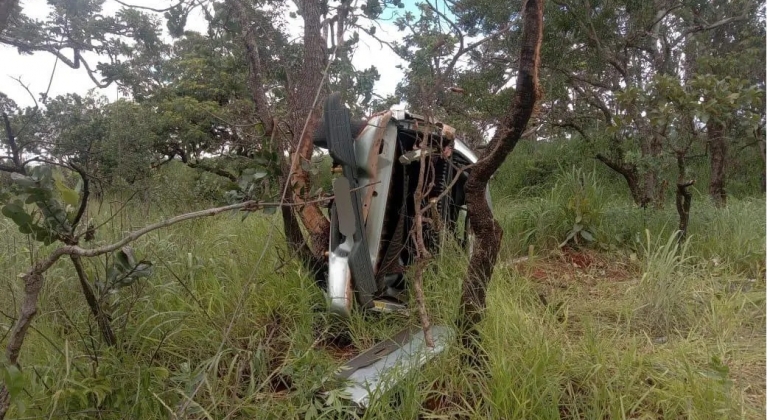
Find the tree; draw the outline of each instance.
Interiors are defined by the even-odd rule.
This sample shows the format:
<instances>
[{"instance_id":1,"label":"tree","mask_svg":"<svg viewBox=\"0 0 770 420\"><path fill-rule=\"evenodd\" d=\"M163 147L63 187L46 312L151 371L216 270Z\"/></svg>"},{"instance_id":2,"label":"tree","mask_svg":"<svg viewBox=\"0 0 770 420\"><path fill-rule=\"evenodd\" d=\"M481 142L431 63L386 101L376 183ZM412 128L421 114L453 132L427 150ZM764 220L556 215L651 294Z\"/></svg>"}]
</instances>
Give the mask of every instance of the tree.
<instances>
[{"instance_id":1,"label":"tree","mask_svg":"<svg viewBox=\"0 0 770 420\"><path fill-rule=\"evenodd\" d=\"M65 0L49 1L50 13L44 20L38 20L28 17L15 0L8 0L0 3L0 44L17 48L19 54L30 54L36 52L46 52L52 54L62 63L74 69L78 69L82 66L96 86L105 87L113 83L127 66L122 60L127 56L156 55L163 46L160 38L159 21L149 14L126 8L121 9L113 16L104 16L102 10L102 2L73 2ZM94 65L85 57L89 54L96 54L99 58L108 60Z\"/></svg>"},{"instance_id":2,"label":"tree","mask_svg":"<svg viewBox=\"0 0 770 420\"><path fill-rule=\"evenodd\" d=\"M390 6L404 7L401 2L369 2L358 10L348 0L335 4L315 0L297 1L293 7L282 2L229 0L209 3L183 2L166 9L125 7L113 16L102 16L101 3L85 4L53 1L48 19L35 21L14 8L14 17L0 36L0 43L17 47L20 53L49 52L73 69L83 65L95 84L102 87L116 83L149 111L144 115L152 116L153 151L165 157L165 161L178 158L190 166L218 174L252 190L241 178L266 171L277 184L292 186L280 194L288 201L301 202L310 200L309 179L306 168L313 151L311 137L320 116L319 96L329 88L343 88L348 99L360 113L372 97L373 82L379 77L374 67L358 71L351 66L350 55L358 40L358 28L377 18ZM311 238L310 247L305 246L294 212L283 208L287 238L312 267L320 260L327 241L328 221L316 204L299 207L298 213ZM206 35L185 32L186 17L194 7L201 7L207 15L209 29ZM170 34L178 39L170 46L160 39L160 21L155 14L144 12L164 13ZM294 40L287 31L286 13L304 25L301 40ZM86 52L95 54L101 62L94 66L85 60ZM287 163L282 157L289 150L292 157ZM234 194L235 198L248 199L244 194Z\"/></svg>"},{"instance_id":3,"label":"tree","mask_svg":"<svg viewBox=\"0 0 770 420\"><path fill-rule=\"evenodd\" d=\"M520 16L521 26L521 51L519 56L515 94L511 98L507 111L502 118L492 139L473 168L465 187L466 198L471 222L471 228L476 238L467 273L463 283L460 319L462 337L466 346L475 349L476 327L486 306L486 291L494 269L499 252L503 234L501 226L497 223L486 199L485 192L488 181L512 151L524 133L539 98L539 82L540 50L543 39L543 0L525 0Z\"/></svg>"},{"instance_id":4,"label":"tree","mask_svg":"<svg viewBox=\"0 0 770 420\"><path fill-rule=\"evenodd\" d=\"M394 21L404 34L402 41L391 44L392 49L407 63L404 81L397 86L397 97L411 106L453 126L457 131L457 136L473 147L484 145L488 131L493 129L505 112L515 75L512 57L516 57L521 27L510 18L518 12L514 3L491 3L467 1L458 2L421 3L419 16L408 11ZM480 16L484 16L484 23L480 24Z\"/></svg>"},{"instance_id":5,"label":"tree","mask_svg":"<svg viewBox=\"0 0 770 420\"><path fill-rule=\"evenodd\" d=\"M667 142L673 138L673 120L657 120L649 115L655 109L657 98L649 95L654 90L661 91L657 84L676 80L684 88L696 75L705 73L702 67L692 65L707 51L711 54L724 51L703 43L701 39L723 29L741 26L760 9L756 1L730 2L729 8L712 2L679 3L670 1L597 3L558 1L549 10L553 19L545 40L558 40L544 45L544 67L549 74L546 92L555 94L550 116L556 128L566 128L578 134L590 143L596 152L596 158L624 177L635 202L642 206L661 205L663 181L660 175L667 165L666 150L670 148ZM695 115L677 114L678 119L693 119L695 125L706 124ZM560 90L559 85L568 86Z\"/></svg>"}]
</instances>

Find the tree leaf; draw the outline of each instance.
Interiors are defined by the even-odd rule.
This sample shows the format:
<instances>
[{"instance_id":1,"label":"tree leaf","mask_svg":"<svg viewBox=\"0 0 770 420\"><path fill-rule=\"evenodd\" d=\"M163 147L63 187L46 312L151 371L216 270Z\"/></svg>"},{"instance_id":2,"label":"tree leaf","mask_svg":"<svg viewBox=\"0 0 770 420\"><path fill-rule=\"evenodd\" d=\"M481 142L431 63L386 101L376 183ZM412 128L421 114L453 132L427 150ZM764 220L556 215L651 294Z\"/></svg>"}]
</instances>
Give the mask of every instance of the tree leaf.
<instances>
[{"instance_id":1,"label":"tree leaf","mask_svg":"<svg viewBox=\"0 0 770 420\"><path fill-rule=\"evenodd\" d=\"M589 232L585 230L581 230L580 233L581 237L587 241L589 242L593 242L595 239L593 235Z\"/></svg>"},{"instance_id":2,"label":"tree leaf","mask_svg":"<svg viewBox=\"0 0 770 420\"><path fill-rule=\"evenodd\" d=\"M133 250L127 246L115 253L115 259L113 265L107 269L107 274L108 284L107 288L112 291L132 284L139 279L151 276L153 271L152 263L148 261L141 261L138 263L134 263L135 259L133 255Z\"/></svg>"},{"instance_id":3,"label":"tree leaf","mask_svg":"<svg viewBox=\"0 0 770 420\"><path fill-rule=\"evenodd\" d=\"M20 369L16 366L4 363L0 368L1 377L7 388L11 401L17 404L20 411L24 411L25 408L20 397L24 389L25 383L24 377Z\"/></svg>"},{"instance_id":4,"label":"tree leaf","mask_svg":"<svg viewBox=\"0 0 770 420\"><path fill-rule=\"evenodd\" d=\"M131 269L132 265L131 256L129 252L125 252L127 247L125 247L119 251L115 253L115 265L122 271L127 271Z\"/></svg>"},{"instance_id":5,"label":"tree leaf","mask_svg":"<svg viewBox=\"0 0 770 420\"><path fill-rule=\"evenodd\" d=\"M9 218L19 227L23 227L31 225L33 220L31 215L26 212L22 205L17 202L5 204L2 209L2 214Z\"/></svg>"},{"instance_id":6,"label":"tree leaf","mask_svg":"<svg viewBox=\"0 0 770 420\"><path fill-rule=\"evenodd\" d=\"M568 234L566 238L559 246L561 248L565 246L571 239L575 237L576 233L577 232L573 231Z\"/></svg>"},{"instance_id":7,"label":"tree leaf","mask_svg":"<svg viewBox=\"0 0 770 420\"><path fill-rule=\"evenodd\" d=\"M64 183L57 179L55 181L55 185L63 200L65 204L75 207L80 203L79 194L74 190L67 187Z\"/></svg>"},{"instance_id":8,"label":"tree leaf","mask_svg":"<svg viewBox=\"0 0 770 420\"><path fill-rule=\"evenodd\" d=\"M23 188L32 188L37 185L36 181L31 177L16 173L12 173L11 178L15 183Z\"/></svg>"}]
</instances>

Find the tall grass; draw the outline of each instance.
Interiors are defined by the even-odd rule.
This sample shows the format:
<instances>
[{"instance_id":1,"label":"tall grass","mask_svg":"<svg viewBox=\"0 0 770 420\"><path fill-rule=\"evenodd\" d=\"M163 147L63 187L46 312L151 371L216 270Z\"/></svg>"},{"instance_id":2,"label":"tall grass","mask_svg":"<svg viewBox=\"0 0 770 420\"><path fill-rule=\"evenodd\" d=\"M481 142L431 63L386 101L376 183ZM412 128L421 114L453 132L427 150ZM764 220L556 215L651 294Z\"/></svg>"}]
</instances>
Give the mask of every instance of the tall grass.
<instances>
[{"instance_id":1,"label":"tall grass","mask_svg":"<svg viewBox=\"0 0 770 420\"><path fill-rule=\"evenodd\" d=\"M504 171L496 178L495 212L505 231L503 253L489 290L487 315L481 326L481 346L487 356L479 367L463 364L464 351L458 345L381 397L364 414L348 410L333 391L325 397L318 391L335 389L326 379L341 365L342 360L416 321L416 315L357 315L346 324L328 314L322 292L282 247L279 218L255 214L242 221L238 214L182 224L150 235L134 244L137 257L154 261L154 275L110 296L107 303L120 344L114 348L104 347L70 266L61 262L48 272L38 315L22 352L23 391L9 418L45 418L162 419L187 404L184 419L299 418L350 418L393 419L438 418L504 419L683 418L762 418L765 408L764 377L765 354L764 199L731 200L726 209L715 209L700 195L694 199L688 245L680 249L675 241L676 213L670 205L662 211L635 209L599 168L565 164L550 171L529 192L505 195L501 181L510 174ZM96 244L111 241L130 230L174 213L210 205L206 200L196 202L196 181L174 169L164 179L180 188L150 188L97 232ZM597 241L582 246L628 267L627 278L617 279L590 268L580 278L533 278L526 273L553 263L549 257L574 225L578 208ZM461 250L446 245L426 273L425 286L431 318L436 324L453 325L457 317L461 282L469 260ZM30 255L44 253L2 219L0 251L0 337L3 344L23 291L16 276L30 264ZM131 194L125 192L89 209L96 224L110 218ZM86 265L90 277L104 276L105 260L94 260ZM531 245L536 252L521 271L508 260L526 254ZM534 162L549 160L545 151Z\"/></svg>"},{"instance_id":2,"label":"tall grass","mask_svg":"<svg viewBox=\"0 0 770 420\"><path fill-rule=\"evenodd\" d=\"M685 265L690 258L686 256L689 248L689 241L678 243L679 235L675 233L667 236L660 234L655 239L647 229L643 246L643 273L638 285L630 291L638 305L634 310L634 315L648 329L657 335L670 333L675 330L685 330L693 320L693 306L690 302L693 298L691 288L693 278L685 273L693 270Z\"/></svg>"}]
</instances>

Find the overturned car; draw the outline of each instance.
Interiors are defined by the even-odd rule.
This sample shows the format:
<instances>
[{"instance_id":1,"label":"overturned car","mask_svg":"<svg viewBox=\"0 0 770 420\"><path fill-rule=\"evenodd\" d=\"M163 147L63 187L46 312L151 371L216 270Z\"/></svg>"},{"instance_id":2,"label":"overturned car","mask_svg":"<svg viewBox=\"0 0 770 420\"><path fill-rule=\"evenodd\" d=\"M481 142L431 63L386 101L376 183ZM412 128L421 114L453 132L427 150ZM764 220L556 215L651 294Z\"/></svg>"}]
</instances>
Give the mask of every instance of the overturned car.
<instances>
[{"instance_id":1,"label":"overturned car","mask_svg":"<svg viewBox=\"0 0 770 420\"><path fill-rule=\"evenodd\" d=\"M406 269L415 261L415 247L412 240L413 224L416 209L414 200L421 168L421 155L427 152L425 175L427 190L423 191L422 208L427 208L424 239L427 246L436 249L442 241L451 237L464 247L471 247L472 237L465 202L464 186L471 166L478 158L468 146L455 137L453 127L404 111L389 111L378 114L365 121L351 121L349 111L342 103L339 94L333 94L326 101L322 123L314 137L315 146L328 150L333 160L333 172L337 175L333 181L334 197L329 206L331 226L327 265L319 279L319 284L325 291L334 312L347 318L355 307L380 311L397 311L405 309L408 280L405 275Z\"/></svg>"}]
</instances>

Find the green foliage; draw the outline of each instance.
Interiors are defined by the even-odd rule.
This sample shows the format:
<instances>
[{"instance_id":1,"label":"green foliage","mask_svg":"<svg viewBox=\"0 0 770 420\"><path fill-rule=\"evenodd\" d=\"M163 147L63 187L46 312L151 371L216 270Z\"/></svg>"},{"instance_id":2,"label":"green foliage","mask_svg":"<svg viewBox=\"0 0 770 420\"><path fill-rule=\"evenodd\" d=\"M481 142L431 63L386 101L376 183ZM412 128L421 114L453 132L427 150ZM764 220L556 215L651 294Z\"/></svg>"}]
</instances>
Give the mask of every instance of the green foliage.
<instances>
[{"instance_id":1,"label":"green foliage","mask_svg":"<svg viewBox=\"0 0 770 420\"><path fill-rule=\"evenodd\" d=\"M577 247L582 243L590 244L596 241L596 226L601 214L604 201L594 172L586 173L574 166L570 171L563 172L552 193L553 198L561 202L563 218L568 222L572 222L572 227L558 247L563 247L572 241Z\"/></svg>"},{"instance_id":2,"label":"green foliage","mask_svg":"<svg viewBox=\"0 0 770 420\"><path fill-rule=\"evenodd\" d=\"M577 166L582 170L590 170L587 161L588 156L584 146L581 142L558 140L543 142L522 141L516 147L515 151L506 161L491 182L493 196L521 198L542 196L556 184L558 176L563 172L561 168Z\"/></svg>"},{"instance_id":3,"label":"green foliage","mask_svg":"<svg viewBox=\"0 0 770 420\"><path fill-rule=\"evenodd\" d=\"M560 287L537 281L527 273L547 263L548 250L555 249L572 222L563 213L573 181L598 188L592 197L607 196L606 178L578 169L558 172L540 196L495 201L495 212L505 228L504 249L489 291L489 311L482 327L482 345L488 357L487 377L462 363L463 350L456 347L374 403L366 418L413 418L418 415L478 418L558 418L566 412L602 417L710 417L716 412L759 419L763 404L753 402L752 387L764 386L747 373L763 367L764 282L746 283L748 261L763 265L764 256L730 258L744 250L764 251L764 201L736 201L725 210L714 209L696 196L687 261L665 244L676 225L675 215L647 212L628 206L623 199L604 198L595 223L600 241L623 232L641 232L639 248L632 238L606 257L630 268L627 281L619 281L593 268ZM310 278L294 262L282 263L282 252L271 252L279 236L270 233L278 219L253 217L242 222L225 215L174 227L133 244L135 254L153 256L153 282L134 282L121 290L111 309L121 347L93 349L90 313L72 284L73 269L59 264L48 275L40 307L63 308L38 320L24 348L25 373L19 401L27 406L25 416L91 418L98 404L103 418L159 418L167 415L167 407L180 407L200 384L186 415L224 419L227 415L295 418L352 416L334 391L327 402L317 391L338 389L322 380L341 366L342 358L326 340L338 333L339 323L325 313L324 297ZM468 259L459 251L446 246L427 275L425 287L433 322L451 326L457 313L459 282ZM99 230L97 241L112 241L126 229L188 209L171 207L179 198L150 189L150 214L140 200L129 203L124 213ZM362 350L416 320L416 316L355 317L347 327L353 332L353 351ZM0 270L18 296L20 286L13 276L27 266L22 250L1 242ZM518 270L507 263L528 247L517 245L525 225L534 230L529 243L536 246L536 254ZM161 170L182 188L195 183L195 172L178 162ZM91 206L97 226L112 217L111 210ZM20 245L22 237L0 222L0 234ZM0 309L11 311L11 293L0 295ZM130 259L117 253L112 264L136 266ZM659 310L648 319L643 305L657 302ZM645 223L652 232L667 231L658 239L644 234ZM656 319L668 320L673 328L658 329ZM255 258L267 246L265 259ZM7 320L0 320L0 329L10 326ZM542 294L548 302L544 307L537 295ZM188 203L196 209L207 203ZM719 266L709 262L719 256ZM10 417L20 413L15 405Z\"/></svg>"},{"instance_id":4,"label":"green foliage","mask_svg":"<svg viewBox=\"0 0 770 420\"><path fill-rule=\"evenodd\" d=\"M47 165L41 165L31 168L28 176L16 173L11 175L14 184L11 190L12 194L3 204L2 214L12 220L23 234L31 234L34 239L47 245L57 240L70 237L73 232L72 222L76 213L79 200L78 193L65 186L60 177L55 177L52 168ZM25 205L35 205L35 210L29 209Z\"/></svg>"},{"instance_id":5,"label":"green foliage","mask_svg":"<svg viewBox=\"0 0 770 420\"><path fill-rule=\"evenodd\" d=\"M23 374L18 367L10 364L3 360L0 364L0 378L6 386L9 394L10 402L15 405L19 413L22 414L26 411L26 406L22 394L27 383L26 382Z\"/></svg>"},{"instance_id":6,"label":"green foliage","mask_svg":"<svg viewBox=\"0 0 770 420\"><path fill-rule=\"evenodd\" d=\"M566 131L586 142L595 154L600 152L618 173L636 171L637 177L628 182L631 190L639 189L634 198L637 204L659 201L657 195L665 178L672 186L680 176L691 177L690 159L683 159L684 174L673 172L677 157L703 155L708 145L706 122L716 121L727 130L724 135L731 150L752 141L764 125L765 111L758 104L765 95L764 77L752 69L764 67L764 58L757 54L757 46L764 42L764 10L761 2L748 0L739 2L715 2L694 4L678 8L670 8L652 3L624 2L593 4L571 1L547 5L545 15L549 17L542 52L543 70L540 75L544 88L551 128L545 126L541 136L560 136Z\"/></svg>"},{"instance_id":7,"label":"green foliage","mask_svg":"<svg viewBox=\"0 0 770 420\"><path fill-rule=\"evenodd\" d=\"M85 1L53 0L47 3L48 8L43 17L30 17L23 6L9 21L8 28L2 28L3 36L0 43L17 49L20 54L31 54L38 51L46 52L57 55L59 62L73 68L81 68L89 52L112 58L109 62L85 64L86 70L94 81L108 85L119 77L128 67L127 63L115 58L129 56L143 56L156 54L162 46L158 20L149 14L125 7L110 15L104 14L102 1ZM74 49L74 57L70 54Z\"/></svg>"},{"instance_id":8,"label":"green foliage","mask_svg":"<svg viewBox=\"0 0 770 420\"><path fill-rule=\"evenodd\" d=\"M152 263L145 260L137 262L135 258L131 247L127 246L115 253L112 265L107 269L106 278L106 284L96 283L97 289L101 292L108 292L129 286L141 278L146 278L151 276L153 270Z\"/></svg>"}]
</instances>

